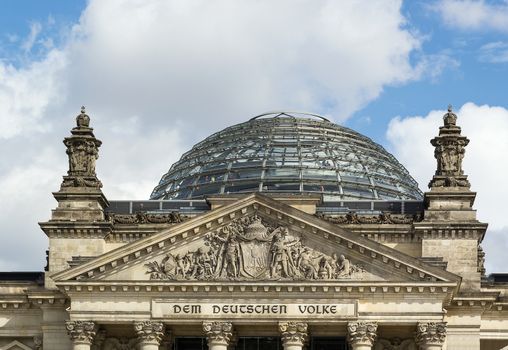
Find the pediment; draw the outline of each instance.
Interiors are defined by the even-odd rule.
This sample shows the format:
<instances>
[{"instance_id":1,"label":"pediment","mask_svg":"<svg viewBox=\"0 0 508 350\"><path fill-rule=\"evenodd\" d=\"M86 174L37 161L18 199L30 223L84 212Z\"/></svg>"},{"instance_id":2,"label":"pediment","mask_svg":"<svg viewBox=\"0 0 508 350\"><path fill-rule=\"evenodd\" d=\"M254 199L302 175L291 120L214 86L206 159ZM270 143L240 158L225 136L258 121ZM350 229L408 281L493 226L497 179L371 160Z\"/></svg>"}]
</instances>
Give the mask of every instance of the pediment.
<instances>
[{"instance_id":1,"label":"pediment","mask_svg":"<svg viewBox=\"0 0 508 350\"><path fill-rule=\"evenodd\" d=\"M124 281L169 283L174 282L260 282L264 281L279 282L366 282L385 281L407 283L459 282L460 278L453 274L422 262L398 251L375 242L260 194L252 194L233 203L219 208L148 237L111 251L84 264L58 273L52 276L56 283L77 280L112 282Z\"/></svg>"}]
</instances>

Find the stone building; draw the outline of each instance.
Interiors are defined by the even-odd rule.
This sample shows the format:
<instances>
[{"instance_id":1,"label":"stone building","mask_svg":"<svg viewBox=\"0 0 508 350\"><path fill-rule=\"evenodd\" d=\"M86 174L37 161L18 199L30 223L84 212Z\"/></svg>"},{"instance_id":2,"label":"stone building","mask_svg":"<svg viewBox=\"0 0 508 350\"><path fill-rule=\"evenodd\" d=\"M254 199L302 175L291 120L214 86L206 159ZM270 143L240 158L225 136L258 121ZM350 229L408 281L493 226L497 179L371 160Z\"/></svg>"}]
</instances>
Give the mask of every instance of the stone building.
<instances>
[{"instance_id":1,"label":"stone building","mask_svg":"<svg viewBox=\"0 0 508 350\"><path fill-rule=\"evenodd\" d=\"M504 274L485 276L481 245L488 225L477 220L473 204L475 196L461 167L468 140L462 133L450 108L436 137L431 140L438 165L427 192L422 193L408 172L394 157L370 139L318 116L285 112L262 115L219 132L197 144L166 172L148 200L115 201L105 198L95 168L101 144L90 126L90 119L83 109L70 136L64 139L70 164L59 190L53 193L58 205L40 226L49 239L48 262L44 273L0 273L0 349L95 350L163 349L320 350L502 349L508 345L508 280Z\"/></svg>"}]
</instances>

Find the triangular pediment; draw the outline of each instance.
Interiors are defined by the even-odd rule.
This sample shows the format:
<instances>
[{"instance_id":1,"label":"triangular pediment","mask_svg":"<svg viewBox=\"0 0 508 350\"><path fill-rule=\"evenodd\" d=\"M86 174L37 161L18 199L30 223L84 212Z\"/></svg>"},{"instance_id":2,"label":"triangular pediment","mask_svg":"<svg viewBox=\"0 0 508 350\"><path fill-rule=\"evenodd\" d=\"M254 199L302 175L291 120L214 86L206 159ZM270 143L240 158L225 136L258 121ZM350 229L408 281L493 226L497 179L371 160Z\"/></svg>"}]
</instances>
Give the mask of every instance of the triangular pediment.
<instances>
[{"instance_id":1,"label":"triangular pediment","mask_svg":"<svg viewBox=\"0 0 508 350\"><path fill-rule=\"evenodd\" d=\"M58 273L52 276L56 283L77 280L112 282L124 281L147 282L211 282L262 281L283 282L287 281L318 282L373 282L384 281L417 284L443 282L459 283L460 278L453 274L422 262L401 252L365 238L273 199L259 194L251 194L233 203L216 209L153 235L111 251L79 266Z\"/></svg>"}]
</instances>

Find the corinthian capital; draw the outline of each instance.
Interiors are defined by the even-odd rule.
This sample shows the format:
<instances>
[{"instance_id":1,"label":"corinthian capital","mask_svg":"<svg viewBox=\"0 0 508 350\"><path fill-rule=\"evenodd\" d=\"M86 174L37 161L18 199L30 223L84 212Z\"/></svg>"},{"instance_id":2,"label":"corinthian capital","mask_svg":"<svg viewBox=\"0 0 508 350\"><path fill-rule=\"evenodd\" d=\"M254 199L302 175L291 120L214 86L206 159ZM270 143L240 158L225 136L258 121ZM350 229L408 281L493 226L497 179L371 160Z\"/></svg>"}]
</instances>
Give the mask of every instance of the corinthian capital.
<instances>
[{"instance_id":1,"label":"corinthian capital","mask_svg":"<svg viewBox=\"0 0 508 350\"><path fill-rule=\"evenodd\" d=\"M209 347L213 344L222 344L227 346L232 338L233 332L233 326L231 322L207 321L203 322L203 329L208 341Z\"/></svg>"},{"instance_id":2,"label":"corinthian capital","mask_svg":"<svg viewBox=\"0 0 508 350\"><path fill-rule=\"evenodd\" d=\"M145 321L138 322L134 322L134 329L137 335L140 342L144 344L152 344L159 345L164 335L165 328L163 322Z\"/></svg>"},{"instance_id":3,"label":"corinthian capital","mask_svg":"<svg viewBox=\"0 0 508 350\"><path fill-rule=\"evenodd\" d=\"M417 344L421 346L431 345L442 346L446 339L446 322L431 322L427 323L417 323L417 329L415 339Z\"/></svg>"},{"instance_id":4,"label":"corinthian capital","mask_svg":"<svg viewBox=\"0 0 508 350\"><path fill-rule=\"evenodd\" d=\"M308 335L307 331L308 327L307 323L290 321L288 322L279 322L278 327L279 325L279 330L281 334L283 344L294 344L302 346L306 343Z\"/></svg>"},{"instance_id":5,"label":"corinthian capital","mask_svg":"<svg viewBox=\"0 0 508 350\"><path fill-rule=\"evenodd\" d=\"M90 321L66 321L66 327L67 331L71 339L74 344L86 344L91 345L98 330L98 326L94 322Z\"/></svg>"},{"instance_id":6,"label":"corinthian capital","mask_svg":"<svg viewBox=\"0 0 508 350\"><path fill-rule=\"evenodd\" d=\"M347 326L348 332L348 341L353 348L356 345L361 345L372 346L376 339L377 335L377 329L378 325L374 322L349 322Z\"/></svg>"}]
</instances>

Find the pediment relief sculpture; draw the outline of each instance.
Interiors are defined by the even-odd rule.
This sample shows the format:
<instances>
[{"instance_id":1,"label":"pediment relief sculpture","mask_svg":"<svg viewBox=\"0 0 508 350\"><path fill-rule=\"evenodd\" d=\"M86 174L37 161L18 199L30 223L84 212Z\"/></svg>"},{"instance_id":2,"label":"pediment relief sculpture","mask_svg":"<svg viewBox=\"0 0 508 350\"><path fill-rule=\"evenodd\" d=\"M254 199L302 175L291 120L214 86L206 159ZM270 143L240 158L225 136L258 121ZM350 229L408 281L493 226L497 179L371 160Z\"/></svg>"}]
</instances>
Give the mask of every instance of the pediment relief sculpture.
<instances>
[{"instance_id":1,"label":"pediment relief sculpture","mask_svg":"<svg viewBox=\"0 0 508 350\"><path fill-rule=\"evenodd\" d=\"M146 264L151 280L320 280L363 279L364 270L362 266L354 264L343 254L335 253L328 255L317 251L305 245L301 237L293 236L287 227L271 225L263 222L260 217L256 215L235 220L221 229L206 234L204 238L204 244L196 249L185 253L169 253L160 261L153 261Z\"/></svg>"}]
</instances>

